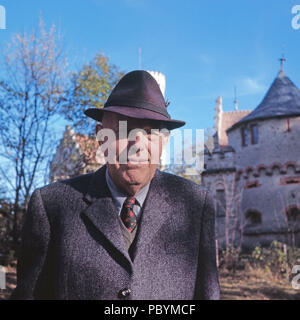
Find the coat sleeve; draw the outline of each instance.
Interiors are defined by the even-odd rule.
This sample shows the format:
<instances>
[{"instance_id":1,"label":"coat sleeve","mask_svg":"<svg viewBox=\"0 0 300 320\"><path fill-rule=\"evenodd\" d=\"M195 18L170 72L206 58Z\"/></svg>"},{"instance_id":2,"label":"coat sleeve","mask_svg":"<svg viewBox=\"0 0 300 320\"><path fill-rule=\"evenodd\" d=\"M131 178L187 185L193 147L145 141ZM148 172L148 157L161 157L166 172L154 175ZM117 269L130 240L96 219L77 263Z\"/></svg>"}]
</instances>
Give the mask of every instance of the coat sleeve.
<instances>
[{"instance_id":1,"label":"coat sleeve","mask_svg":"<svg viewBox=\"0 0 300 320\"><path fill-rule=\"evenodd\" d=\"M204 208L203 206L201 231L199 248L198 267L196 284L196 288L194 298L196 300L216 300L220 299L220 290L219 285L218 272L216 264L216 255L215 232L215 211L214 206L213 199L209 191L206 194Z\"/></svg>"},{"instance_id":2,"label":"coat sleeve","mask_svg":"<svg viewBox=\"0 0 300 320\"><path fill-rule=\"evenodd\" d=\"M50 236L50 225L43 203L43 202L39 188L33 194L29 202L29 206L24 218L21 236L21 243L18 254L17 273L17 286L9 299L28 300L36 299L36 294L40 275L47 255Z\"/></svg>"}]
</instances>

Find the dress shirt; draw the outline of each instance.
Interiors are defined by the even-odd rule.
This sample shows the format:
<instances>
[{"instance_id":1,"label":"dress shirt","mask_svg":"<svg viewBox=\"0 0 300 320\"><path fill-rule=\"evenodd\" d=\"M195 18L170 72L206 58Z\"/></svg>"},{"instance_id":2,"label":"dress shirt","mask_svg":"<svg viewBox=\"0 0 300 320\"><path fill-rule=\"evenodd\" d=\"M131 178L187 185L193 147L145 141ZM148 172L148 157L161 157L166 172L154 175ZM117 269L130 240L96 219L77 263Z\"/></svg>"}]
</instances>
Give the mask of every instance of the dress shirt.
<instances>
[{"instance_id":1,"label":"dress shirt","mask_svg":"<svg viewBox=\"0 0 300 320\"><path fill-rule=\"evenodd\" d=\"M109 189L112 195L113 202L117 209L119 216L121 212L124 202L128 196L118 188L112 180L108 172L108 170L106 167L106 181ZM150 184L150 182L145 186L134 196L137 201L138 202L134 205L133 210L136 215L138 222L140 218L142 213L142 208L148 192Z\"/></svg>"}]
</instances>

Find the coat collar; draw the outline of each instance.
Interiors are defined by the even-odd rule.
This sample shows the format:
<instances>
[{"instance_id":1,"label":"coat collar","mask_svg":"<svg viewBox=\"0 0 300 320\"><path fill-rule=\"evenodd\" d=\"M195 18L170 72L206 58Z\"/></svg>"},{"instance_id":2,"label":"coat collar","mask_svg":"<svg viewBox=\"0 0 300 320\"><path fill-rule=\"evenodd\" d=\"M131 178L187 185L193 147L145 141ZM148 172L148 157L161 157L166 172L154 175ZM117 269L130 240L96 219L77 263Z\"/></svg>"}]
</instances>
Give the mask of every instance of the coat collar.
<instances>
[{"instance_id":1,"label":"coat collar","mask_svg":"<svg viewBox=\"0 0 300 320\"><path fill-rule=\"evenodd\" d=\"M95 226L128 261L129 265L133 270L133 262L138 255L143 253L143 248L151 241L162 225L171 214L172 206L170 200L168 200L168 191L165 186L162 172L157 170L150 184L148 194L144 203L142 216L139 225L139 229L137 235L136 244L132 259L132 261L126 249L118 219L118 214L113 202L111 194L107 185L105 175L106 167L104 166L94 173L86 193L83 198L89 205L83 212Z\"/></svg>"}]
</instances>

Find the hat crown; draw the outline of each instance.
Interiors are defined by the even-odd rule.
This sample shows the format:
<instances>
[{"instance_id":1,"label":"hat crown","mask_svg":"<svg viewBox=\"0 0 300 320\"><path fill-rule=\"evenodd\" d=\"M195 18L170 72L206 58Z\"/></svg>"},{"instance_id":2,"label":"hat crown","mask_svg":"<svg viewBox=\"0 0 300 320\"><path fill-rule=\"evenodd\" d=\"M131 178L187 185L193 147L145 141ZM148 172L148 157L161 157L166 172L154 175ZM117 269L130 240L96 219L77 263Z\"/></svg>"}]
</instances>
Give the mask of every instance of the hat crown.
<instances>
[{"instance_id":1,"label":"hat crown","mask_svg":"<svg viewBox=\"0 0 300 320\"><path fill-rule=\"evenodd\" d=\"M158 112L164 115L168 118L171 118L167 112L166 104L163 95L159 86L157 82L153 76L149 72L142 70L137 70L128 73L120 80L111 93L104 106L104 108L115 106L122 106L135 107L139 108L142 106L147 109L149 106L153 111Z\"/></svg>"}]
</instances>

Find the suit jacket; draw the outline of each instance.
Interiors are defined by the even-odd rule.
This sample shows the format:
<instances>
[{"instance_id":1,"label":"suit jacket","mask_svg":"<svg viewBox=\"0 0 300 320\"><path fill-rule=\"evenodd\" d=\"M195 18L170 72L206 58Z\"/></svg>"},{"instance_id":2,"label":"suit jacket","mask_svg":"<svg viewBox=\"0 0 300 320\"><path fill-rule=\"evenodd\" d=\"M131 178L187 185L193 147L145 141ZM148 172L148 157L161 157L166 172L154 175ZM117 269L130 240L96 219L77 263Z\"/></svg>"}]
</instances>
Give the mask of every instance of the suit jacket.
<instances>
[{"instance_id":1,"label":"suit jacket","mask_svg":"<svg viewBox=\"0 0 300 320\"><path fill-rule=\"evenodd\" d=\"M126 249L115 207L105 179L105 166L94 173L84 175L64 181L57 182L36 190L31 198L22 229L22 239L17 268L17 286L12 294L11 299L56 299L145 300L149 299L163 300L219 299L219 286L216 262L214 220L214 210L212 198L205 188L185 179L157 170L151 182L148 194L144 204L142 216L134 243L134 248L131 257ZM124 296L121 290L130 288L131 293Z\"/></svg>"}]
</instances>

